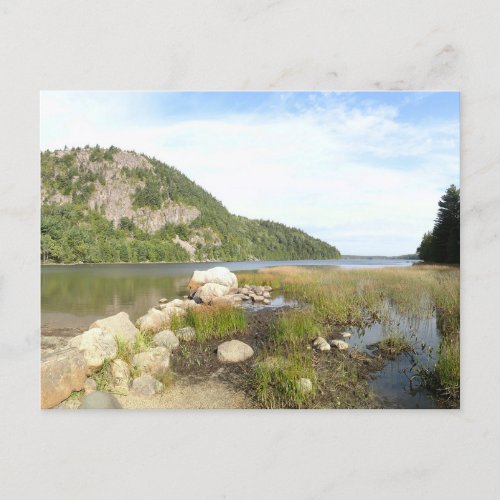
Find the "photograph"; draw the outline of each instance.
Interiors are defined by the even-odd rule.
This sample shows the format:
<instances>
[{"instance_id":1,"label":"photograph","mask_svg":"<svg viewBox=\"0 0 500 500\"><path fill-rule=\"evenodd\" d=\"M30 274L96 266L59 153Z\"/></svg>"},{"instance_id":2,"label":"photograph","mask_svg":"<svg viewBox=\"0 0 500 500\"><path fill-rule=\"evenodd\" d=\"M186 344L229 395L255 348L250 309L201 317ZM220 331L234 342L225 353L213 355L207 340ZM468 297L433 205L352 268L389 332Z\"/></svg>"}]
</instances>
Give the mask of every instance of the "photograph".
<instances>
[{"instance_id":1,"label":"photograph","mask_svg":"<svg viewBox=\"0 0 500 500\"><path fill-rule=\"evenodd\" d=\"M460 409L460 93L456 91L68 91L40 91L40 252L41 288L40 407L46 409Z\"/></svg>"}]
</instances>

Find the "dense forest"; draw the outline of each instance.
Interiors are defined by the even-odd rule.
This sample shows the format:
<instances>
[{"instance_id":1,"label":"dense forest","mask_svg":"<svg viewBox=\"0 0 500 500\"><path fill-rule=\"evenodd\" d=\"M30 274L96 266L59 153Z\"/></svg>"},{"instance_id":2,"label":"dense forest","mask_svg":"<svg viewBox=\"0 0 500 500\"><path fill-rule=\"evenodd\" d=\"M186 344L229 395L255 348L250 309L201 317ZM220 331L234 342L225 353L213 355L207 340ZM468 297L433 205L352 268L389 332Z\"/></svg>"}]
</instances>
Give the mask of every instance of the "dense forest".
<instances>
[{"instance_id":1,"label":"dense forest","mask_svg":"<svg viewBox=\"0 0 500 500\"><path fill-rule=\"evenodd\" d=\"M460 263L460 191L455 185L451 185L438 203L439 206L433 230L425 233L417 252L420 258L426 262L449 263Z\"/></svg>"},{"instance_id":2,"label":"dense forest","mask_svg":"<svg viewBox=\"0 0 500 500\"><path fill-rule=\"evenodd\" d=\"M254 220L232 214L215 198L176 169L153 158L113 148L87 147L41 153L42 197L41 222L41 259L43 263L106 262L178 262L194 260L227 261L259 259L325 259L340 258L340 253L336 248L297 229L267 220Z\"/></svg>"}]
</instances>

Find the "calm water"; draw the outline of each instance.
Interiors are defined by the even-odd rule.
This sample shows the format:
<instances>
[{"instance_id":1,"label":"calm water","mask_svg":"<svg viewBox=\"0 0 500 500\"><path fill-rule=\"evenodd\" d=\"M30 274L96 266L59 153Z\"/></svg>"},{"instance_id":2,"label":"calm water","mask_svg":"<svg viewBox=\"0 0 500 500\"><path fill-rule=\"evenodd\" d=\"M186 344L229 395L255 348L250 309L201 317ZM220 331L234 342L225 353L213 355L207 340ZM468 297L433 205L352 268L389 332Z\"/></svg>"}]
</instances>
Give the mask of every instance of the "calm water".
<instances>
[{"instance_id":1,"label":"calm water","mask_svg":"<svg viewBox=\"0 0 500 500\"><path fill-rule=\"evenodd\" d=\"M41 300L42 332L57 329L85 329L97 319L124 311L128 313L133 322L141 316L161 298L171 299L181 297L186 294L186 286L194 270L208 269L221 264L233 271L250 270L283 265L305 265L309 266L334 265L349 268L357 267L406 266L411 265L410 261L388 260L357 260L342 259L319 261L266 261L215 263L143 264L89 264L62 266L58 265L41 266Z\"/></svg>"},{"instance_id":2,"label":"calm water","mask_svg":"<svg viewBox=\"0 0 500 500\"><path fill-rule=\"evenodd\" d=\"M286 265L319 266L338 266L347 269L369 267L410 266L412 262L403 260L349 259L327 261L270 261L210 263L154 264L128 264L52 266L41 266L42 334L70 335L86 329L94 320L124 311L128 313L133 322L142 315L162 297L172 299L186 295L186 286L194 270L200 270L222 265L233 271L256 270L266 267ZM425 391L414 387L418 386L417 379L412 387L409 380L415 373L415 361L420 366L431 365L439 344L439 334L434 317L417 321L404 320L394 312L392 325L397 324L400 330L409 335L415 348L415 354L401 356L387 363L370 384L376 393L384 399L388 407L411 408L435 408L435 403ZM384 337L388 326L378 323L363 330L351 329L352 337L346 342L362 351L371 352L370 346ZM291 303L278 294L273 300L273 307Z\"/></svg>"}]
</instances>

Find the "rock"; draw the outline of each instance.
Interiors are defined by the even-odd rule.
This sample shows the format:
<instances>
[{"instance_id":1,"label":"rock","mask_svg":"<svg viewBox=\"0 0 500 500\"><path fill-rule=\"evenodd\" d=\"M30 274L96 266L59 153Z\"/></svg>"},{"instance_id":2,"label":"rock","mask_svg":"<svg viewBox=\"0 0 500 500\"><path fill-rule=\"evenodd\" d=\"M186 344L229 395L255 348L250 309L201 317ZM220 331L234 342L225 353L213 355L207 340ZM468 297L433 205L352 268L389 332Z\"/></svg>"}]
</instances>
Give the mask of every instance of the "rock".
<instances>
[{"instance_id":1,"label":"rock","mask_svg":"<svg viewBox=\"0 0 500 500\"><path fill-rule=\"evenodd\" d=\"M312 392L313 387L312 382L309 378L300 378L297 382L297 387L301 393L305 394L308 393Z\"/></svg>"},{"instance_id":2,"label":"rock","mask_svg":"<svg viewBox=\"0 0 500 500\"><path fill-rule=\"evenodd\" d=\"M84 386L86 379L87 365L83 356L78 350L71 348L67 348L61 351L44 355L41 362L41 408L52 408L70 396L73 391L80 391Z\"/></svg>"},{"instance_id":3,"label":"rock","mask_svg":"<svg viewBox=\"0 0 500 500\"><path fill-rule=\"evenodd\" d=\"M219 361L225 363L235 363L243 361L253 356L254 352L252 348L248 345L238 340L230 340L232 341L227 341L219 345L217 351L217 356Z\"/></svg>"},{"instance_id":4,"label":"rock","mask_svg":"<svg viewBox=\"0 0 500 500\"><path fill-rule=\"evenodd\" d=\"M313 341L313 346L320 351L329 351L331 348L327 341L322 337L318 337Z\"/></svg>"},{"instance_id":5,"label":"rock","mask_svg":"<svg viewBox=\"0 0 500 500\"><path fill-rule=\"evenodd\" d=\"M130 372L128 364L124 361L120 359L116 359L111 364L111 371L112 383L115 388L126 394L128 393L130 380Z\"/></svg>"},{"instance_id":6,"label":"rock","mask_svg":"<svg viewBox=\"0 0 500 500\"><path fill-rule=\"evenodd\" d=\"M237 297L244 301L250 300L250 297L248 295L241 293L235 295L235 299Z\"/></svg>"},{"instance_id":7,"label":"rock","mask_svg":"<svg viewBox=\"0 0 500 500\"><path fill-rule=\"evenodd\" d=\"M227 286L214 283L208 283L198 288L194 296L194 297L199 299L206 304L210 304L215 297L222 297L229 294L230 288Z\"/></svg>"},{"instance_id":8,"label":"rock","mask_svg":"<svg viewBox=\"0 0 500 500\"><path fill-rule=\"evenodd\" d=\"M221 285L226 287L230 290L234 292L238 289L238 284L236 276L225 267L215 267L205 271L194 271L194 272L188 286L191 296L202 286L209 283Z\"/></svg>"},{"instance_id":9,"label":"rock","mask_svg":"<svg viewBox=\"0 0 500 500\"><path fill-rule=\"evenodd\" d=\"M134 379L132 383L132 392L138 395L143 396L152 396L156 394L161 393L163 389L163 384L148 374L146 374Z\"/></svg>"},{"instance_id":10,"label":"rock","mask_svg":"<svg viewBox=\"0 0 500 500\"><path fill-rule=\"evenodd\" d=\"M269 299L271 296L271 295L268 291L264 291L262 295L265 298Z\"/></svg>"},{"instance_id":11,"label":"rock","mask_svg":"<svg viewBox=\"0 0 500 500\"><path fill-rule=\"evenodd\" d=\"M255 286L253 289L254 293L258 295L262 295L264 292L265 291L263 287L261 286Z\"/></svg>"},{"instance_id":12,"label":"rock","mask_svg":"<svg viewBox=\"0 0 500 500\"><path fill-rule=\"evenodd\" d=\"M155 308L151 308L146 314L138 319L136 323L137 327L150 333L155 333L160 331L169 327L171 320L174 315L182 316L186 313L185 309L167 304L166 305L162 305L161 310Z\"/></svg>"},{"instance_id":13,"label":"rock","mask_svg":"<svg viewBox=\"0 0 500 500\"><path fill-rule=\"evenodd\" d=\"M185 327L178 330L177 329L176 335L178 339L184 341L188 341L195 340L196 336L196 333L194 328L190 327Z\"/></svg>"},{"instance_id":14,"label":"rock","mask_svg":"<svg viewBox=\"0 0 500 500\"><path fill-rule=\"evenodd\" d=\"M141 371L155 375L159 375L166 371L169 367L170 359L170 350L164 347L156 347L148 351L136 354L132 360L132 364Z\"/></svg>"},{"instance_id":15,"label":"rock","mask_svg":"<svg viewBox=\"0 0 500 500\"><path fill-rule=\"evenodd\" d=\"M111 334L111 335L120 337L128 343L133 343L135 340L138 333L138 330L130 320L128 314L124 312L121 312L115 315L95 321L90 327L90 329L95 328L100 328L103 332Z\"/></svg>"},{"instance_id":16,"label":"rock","mask_svg":"<svg viewBox=\"0 0 500 500\"><path fill-rule=\"evenodd\" d=\"M268 305L272 304L271 303L271 300L266 298L266 299L263 300L263 304Z\"/></svg>"},{"instance_id":17,"label":"rock","mask_svg":"<svg viewBox=\"0 0 500 500\"><path fill-rule=\"evenodd\" d=\"M351 338L352 336L352 334L351 333L346 331L347 332L342 332L341 335L343 338Z\"/></svg>"},{"instance_id":18,"label":"rock","mask_svg":"<svg viewBox=\"0 0 500 500\"><path fill-rule=\"evenodd\" d=\"M179 340L175 334L170 330L164 330L155 334L152 340L155 346L164 347L171 351L175 349L179 346Z\"/></svg>"},{"instance_id":19,"label":"rock","mask_svg":"<svg viewBox=\"0 0 500 500\"><path fill-rule=\"evenodd\" d=\"M263 296L259 295L253 295L252 298L253 301L256 302L262 302L266 299Z\"/></svg>"},{"instance_id":20,"label":"rock","mask_svg":"<svg viewBox=\"0 0 500 500\"><path fill-rule=\"evenodd\" d=\"M88 377L85 382L84 387L85 394L91 394L91 393L96 391L97 389L97 384L95 380L93 378L89 377Z\"/></svg>"},{"instance_id":21,"label":"rock","mask_svg":"<svg viewBox=\"0 0 500 500\"><path fill-rule=\"evenodd\" d=\"M92 328L86 332L71 339L69 345L76 348L82 353L87 365L87 374L91 374L98 370L102 365L105 359L114 359L117 354L117 345L114 336L101 330L100 328Z\"/></svg>"},{"instance_id":22,"label":"rock","mask_svg":"<svg viewBox=\"0 0 500 500\"><path fill-rule=\"evenodd\" d=\"M168 301L169 300L165 298L161 298L158 302L160 304L167 303Z\"/></svg>"},{"instance_id":23,"label":"rock","mask_svg":"<svg viewBox=\"0 0 500 500\"><path fill-rule=\"evenodd\" d=\"M340 350L347 350L349 346L349 344L344 341L340 340L334 340L331 342L332 346L333 346Z\"/></svg>"},{"instance_id":24,"label":"rock","mask_svg":"<svg viewBox=\"0 0 500 500\"><path fill-rule=\"evenodd\" d=\"M247 295L250 291L247 287L243 287L238 289L238 293L242 294Z\"/></svg>"},{"instance_id":25,"label":"rock","mask_svg":"<svg viewBox=\"0 0 500 500\"><path fill-rule=\"evenodd\" d=\"M122 407L116 397L111 394L106 392L96 391L84 397L81 404L80 403L79 409L121 409Z\"/></svg>"},{"instance_id":26,"label":"rock","mask_svg":"<svg viewBox=\"0 0 500 500\"><path fill-rule=\"evenodd\" d=\"M232 306L236 300L233 295L227 295L229 296L218 297L214 297L211 302L212 307L213 306ZM241 301L241 299L238 300Z\"/></svg>"},{"instance_id":27,"label":"rock","mask_svg":"<svg viewBox=\"0 0 500 500\"><path fill-rule=\"evenodd\" d=\"M263 286L264 291L270 292L274 289L270 286L266 285L267 286Z\"/></svg>"}]
</instances>

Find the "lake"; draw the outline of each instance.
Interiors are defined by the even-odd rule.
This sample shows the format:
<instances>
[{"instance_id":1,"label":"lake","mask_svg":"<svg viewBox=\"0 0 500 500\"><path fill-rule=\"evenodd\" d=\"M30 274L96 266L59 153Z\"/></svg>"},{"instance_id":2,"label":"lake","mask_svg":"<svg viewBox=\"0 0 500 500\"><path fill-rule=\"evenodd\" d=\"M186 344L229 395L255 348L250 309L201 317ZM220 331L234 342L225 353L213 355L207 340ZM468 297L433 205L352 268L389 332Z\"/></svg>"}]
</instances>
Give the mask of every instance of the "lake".
<instances>
[{"instance_id":1,"label":"lake","mask_svg":"<svg viewBox=\"0 0 500 500\"><path fill-rule=\"evenodd\" d=\"M403 267L412 265L412 261L389 259L340 259L319 261L265 261L209 263L103 264L60 265L46 265L41 268L41 294L42 334L74 335L87 329L91 323L97 319L126 311L133 322L162 298L172 299L186 295L186 286L194 270L201 270L223 265L233 271L256 270L267 267L288 265L301 266L335 266L347 269L360 268ZM403 330L415 340L416 352L412 355L403 355L392 361L388 361L382 370L376 373L369 386L386 402L387 407L404 408L435 408L435 402L424 389L413 390L409 382L416 359L420 367L432 364L439 344L439 334L434 316L414 323L402 324L405 318L396 318ZM362 330L351 328L352 338L347 340L350 345L361 351L370 352L370 346L383 338L384 326L378 322ZM282 295L274 294L272 306L278 307L285 304L294 305L292 301L287 301Z\"/></svg>"},{"instance_id":2,"label":"lake","mask_svg":"<svg viewBox=\"0 0 500 500\"><path fill-rule=\"evenodd\" d=\"M217 266L224 266L232 271L255 270L267 267L288 265L307 266L338 266L346 268L398 266L410 266L412 261L381 259L339 259L334 260L264 261L255 261L211 263L100 264L56 265L45 265L41 267L41 312L42 334L55 333L62 335L74 334L85 329L97 319L115 314L121 311L127 312L133 322L164 297L170 299L186 296L186 286L194 270L202 270Z\"/></svg>"}]
</instances>

